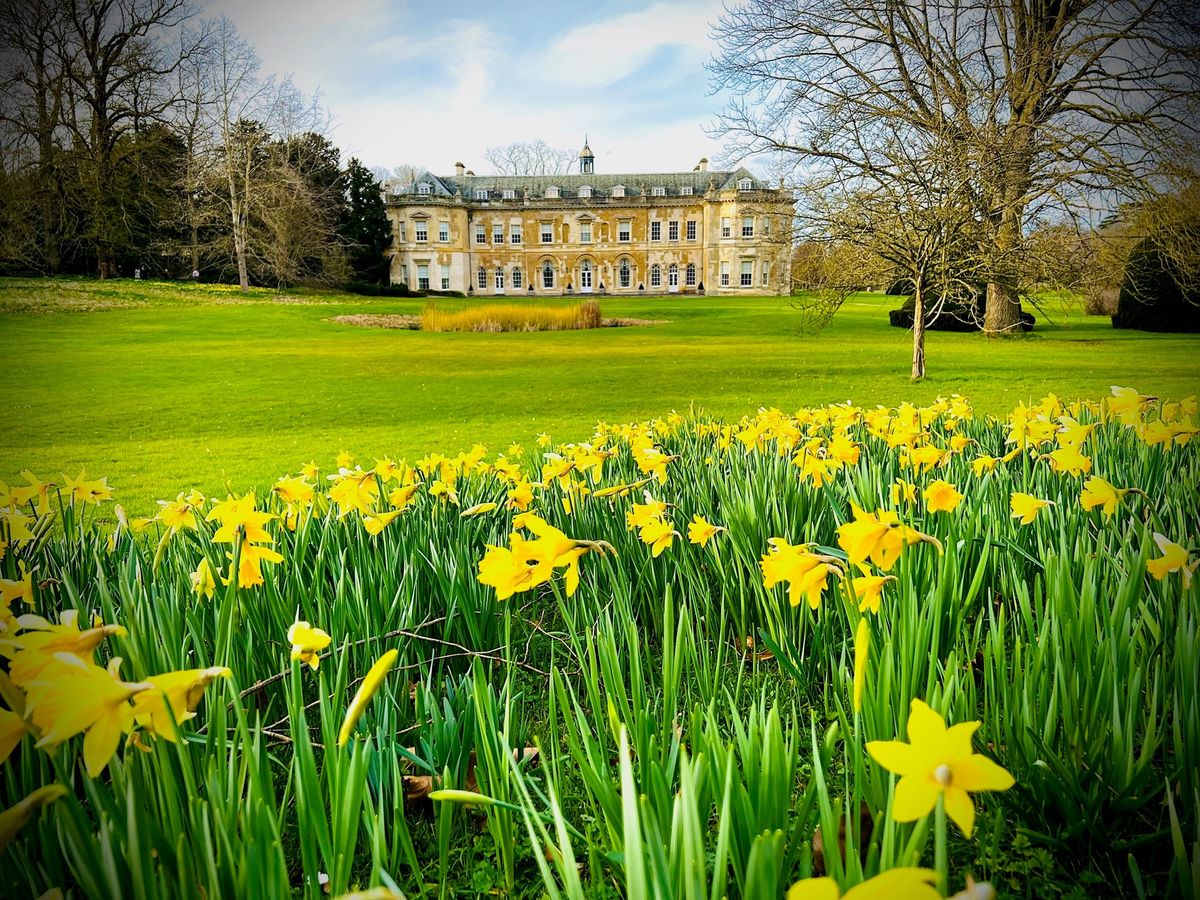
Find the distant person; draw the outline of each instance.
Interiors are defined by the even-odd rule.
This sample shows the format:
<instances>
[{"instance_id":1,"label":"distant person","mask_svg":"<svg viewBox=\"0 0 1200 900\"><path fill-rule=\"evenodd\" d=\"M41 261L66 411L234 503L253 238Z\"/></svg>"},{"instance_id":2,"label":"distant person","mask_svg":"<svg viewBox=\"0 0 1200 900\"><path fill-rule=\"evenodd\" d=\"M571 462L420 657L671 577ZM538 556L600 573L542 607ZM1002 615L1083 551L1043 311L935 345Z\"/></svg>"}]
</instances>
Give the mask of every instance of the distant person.
<instances>
[{"instance_id":1,"label":"distant person","mask_svg":"<svg viewBox=\"0 0 1200 900\"><path fill-rule=\"evenodd\" d=\"M142 276L142 271L140 267L136 267L134 271L134 280L141 280Z\"/></svg>"}]
</instances>

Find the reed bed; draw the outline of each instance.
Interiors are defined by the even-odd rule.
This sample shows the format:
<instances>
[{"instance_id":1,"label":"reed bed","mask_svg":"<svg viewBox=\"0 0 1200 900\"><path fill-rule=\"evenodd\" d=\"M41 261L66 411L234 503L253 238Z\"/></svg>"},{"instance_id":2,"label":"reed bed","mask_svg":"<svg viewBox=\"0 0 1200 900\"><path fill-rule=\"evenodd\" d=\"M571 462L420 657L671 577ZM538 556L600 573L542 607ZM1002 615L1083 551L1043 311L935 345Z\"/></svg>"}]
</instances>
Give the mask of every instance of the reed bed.
<instances>
[{"instance_id":1,"label":"reed bed","mask_svg":"<svg viewBox=\"0 0 1200 900\"><path fill-rule=\"evenodd\" d=\"M420 330L438 332L464 331L471 332L517 332L574 330L597 328L603 326L599 302L592 300L568 306L550 306L539 304L489 303L452 311L437 308L435 304L429 304L423 309L420 320Z\"/></svg>"}]
</instances>

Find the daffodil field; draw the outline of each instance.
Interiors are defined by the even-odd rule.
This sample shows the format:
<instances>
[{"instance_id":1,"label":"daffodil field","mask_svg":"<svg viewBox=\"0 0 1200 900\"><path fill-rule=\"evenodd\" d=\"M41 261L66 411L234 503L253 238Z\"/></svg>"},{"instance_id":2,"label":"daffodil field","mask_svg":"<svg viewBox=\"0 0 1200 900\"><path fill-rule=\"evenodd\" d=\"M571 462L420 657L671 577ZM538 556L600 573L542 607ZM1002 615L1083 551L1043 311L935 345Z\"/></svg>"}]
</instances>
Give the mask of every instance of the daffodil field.
<instances>
[{"instance_id":1,"label":"daffodil field","mask_svg":"<svg viewBox=\"0 0 1200 900\"><path fill-rule=\"evenodd\" d=\"M629 425L600 424L586 440L567 444L545 435L522 446L410 460L334 458L293 468L268 491L209 498L187 488L145 519L120 509L120 487L88 474L15 472L0 488L0 891L5 897L174 898L397 896L776 898L1200 897L1200 462L1196 398L1172 401L1117 387L1101 400L1045 399L987 418L958 395L925 407L768 409L733 423L674 415Z\"/></svg>"}]
</instances>

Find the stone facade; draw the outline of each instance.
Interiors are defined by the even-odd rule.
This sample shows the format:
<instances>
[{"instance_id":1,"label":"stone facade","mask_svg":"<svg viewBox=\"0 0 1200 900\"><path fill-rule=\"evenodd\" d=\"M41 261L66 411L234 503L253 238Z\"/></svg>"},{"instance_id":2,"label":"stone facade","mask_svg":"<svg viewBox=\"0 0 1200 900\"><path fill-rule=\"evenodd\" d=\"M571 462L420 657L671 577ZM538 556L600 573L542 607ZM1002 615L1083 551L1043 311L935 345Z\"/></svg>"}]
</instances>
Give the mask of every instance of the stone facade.
<instances>
[{"instance_id":1,"label":"stone facade","mask_svg":"<svg viewBox=\"0 0 1200 900\"><path fill-rule=\"evenodd\" d=\"M578 174L543 176L475 176L459 164L455 176L435 176L425 171L410 185L386 198L393 225L392 283L417 289L461 291L472 296L520 296L689 294L754 295L788 293L792 199L786 191L771 188L746 170L708 172L706 160L688 173L598 175L589 148L583 148Z\"/></svg>"}]
</instances>

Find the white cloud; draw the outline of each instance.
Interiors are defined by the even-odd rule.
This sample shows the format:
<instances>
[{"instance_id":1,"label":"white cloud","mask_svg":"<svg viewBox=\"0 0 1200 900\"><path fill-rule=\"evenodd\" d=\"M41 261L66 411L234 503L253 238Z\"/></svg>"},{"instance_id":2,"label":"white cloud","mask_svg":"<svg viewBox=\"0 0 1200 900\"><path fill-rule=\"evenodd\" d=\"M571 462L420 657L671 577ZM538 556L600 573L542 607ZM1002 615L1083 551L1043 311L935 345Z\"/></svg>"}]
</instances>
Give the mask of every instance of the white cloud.
<instances>
[{"instance_id":1,"label":"white cloud","mask_svg":"<svg viewBox=\"0 0 1200 900\"><path fill-rule=\"evenodd\" d=\"M435 9L399 8L382 0L340 0L336 3L295 2L284 8L272 1L210 0L204 13L227 14L259 51L267 71L290 72L303 90L321 89L335 121L331 136L346 156L356 155L369 165L419 164L443 174L459 159L482 174L486 147L540 138L553 145L578 149L586 132L597 155L598 171L689 171L701 155L716 158L721 148L703 132L720 103L705 97L708 82L702 64L712 51L708 30L721 11L719 0L660 2L635 12L622 12L559 31L541 49L527 37L527 24L499 9L469 19L441 17ZM591 14L604 15L602 3ZM637 81L621 83L637 72Z\"/></svg>"},{"instance_id":2,"label":"white cloud","mask_svg":"<svg viewBox=\"0 0 1200 900\"><path fill-rule=\"evenodd\" d=\"M690 58L697 63L706 59L711 51L709 36L710 23L721 11L720 2L685 2L681 3L659 3L641 10L578 26L563 34L535 62L538 72L551 84L563 84L578 87L600 88L616 83L648 63L664 48L677 47L686 49Z\"/></svg>"}]
</instances>

